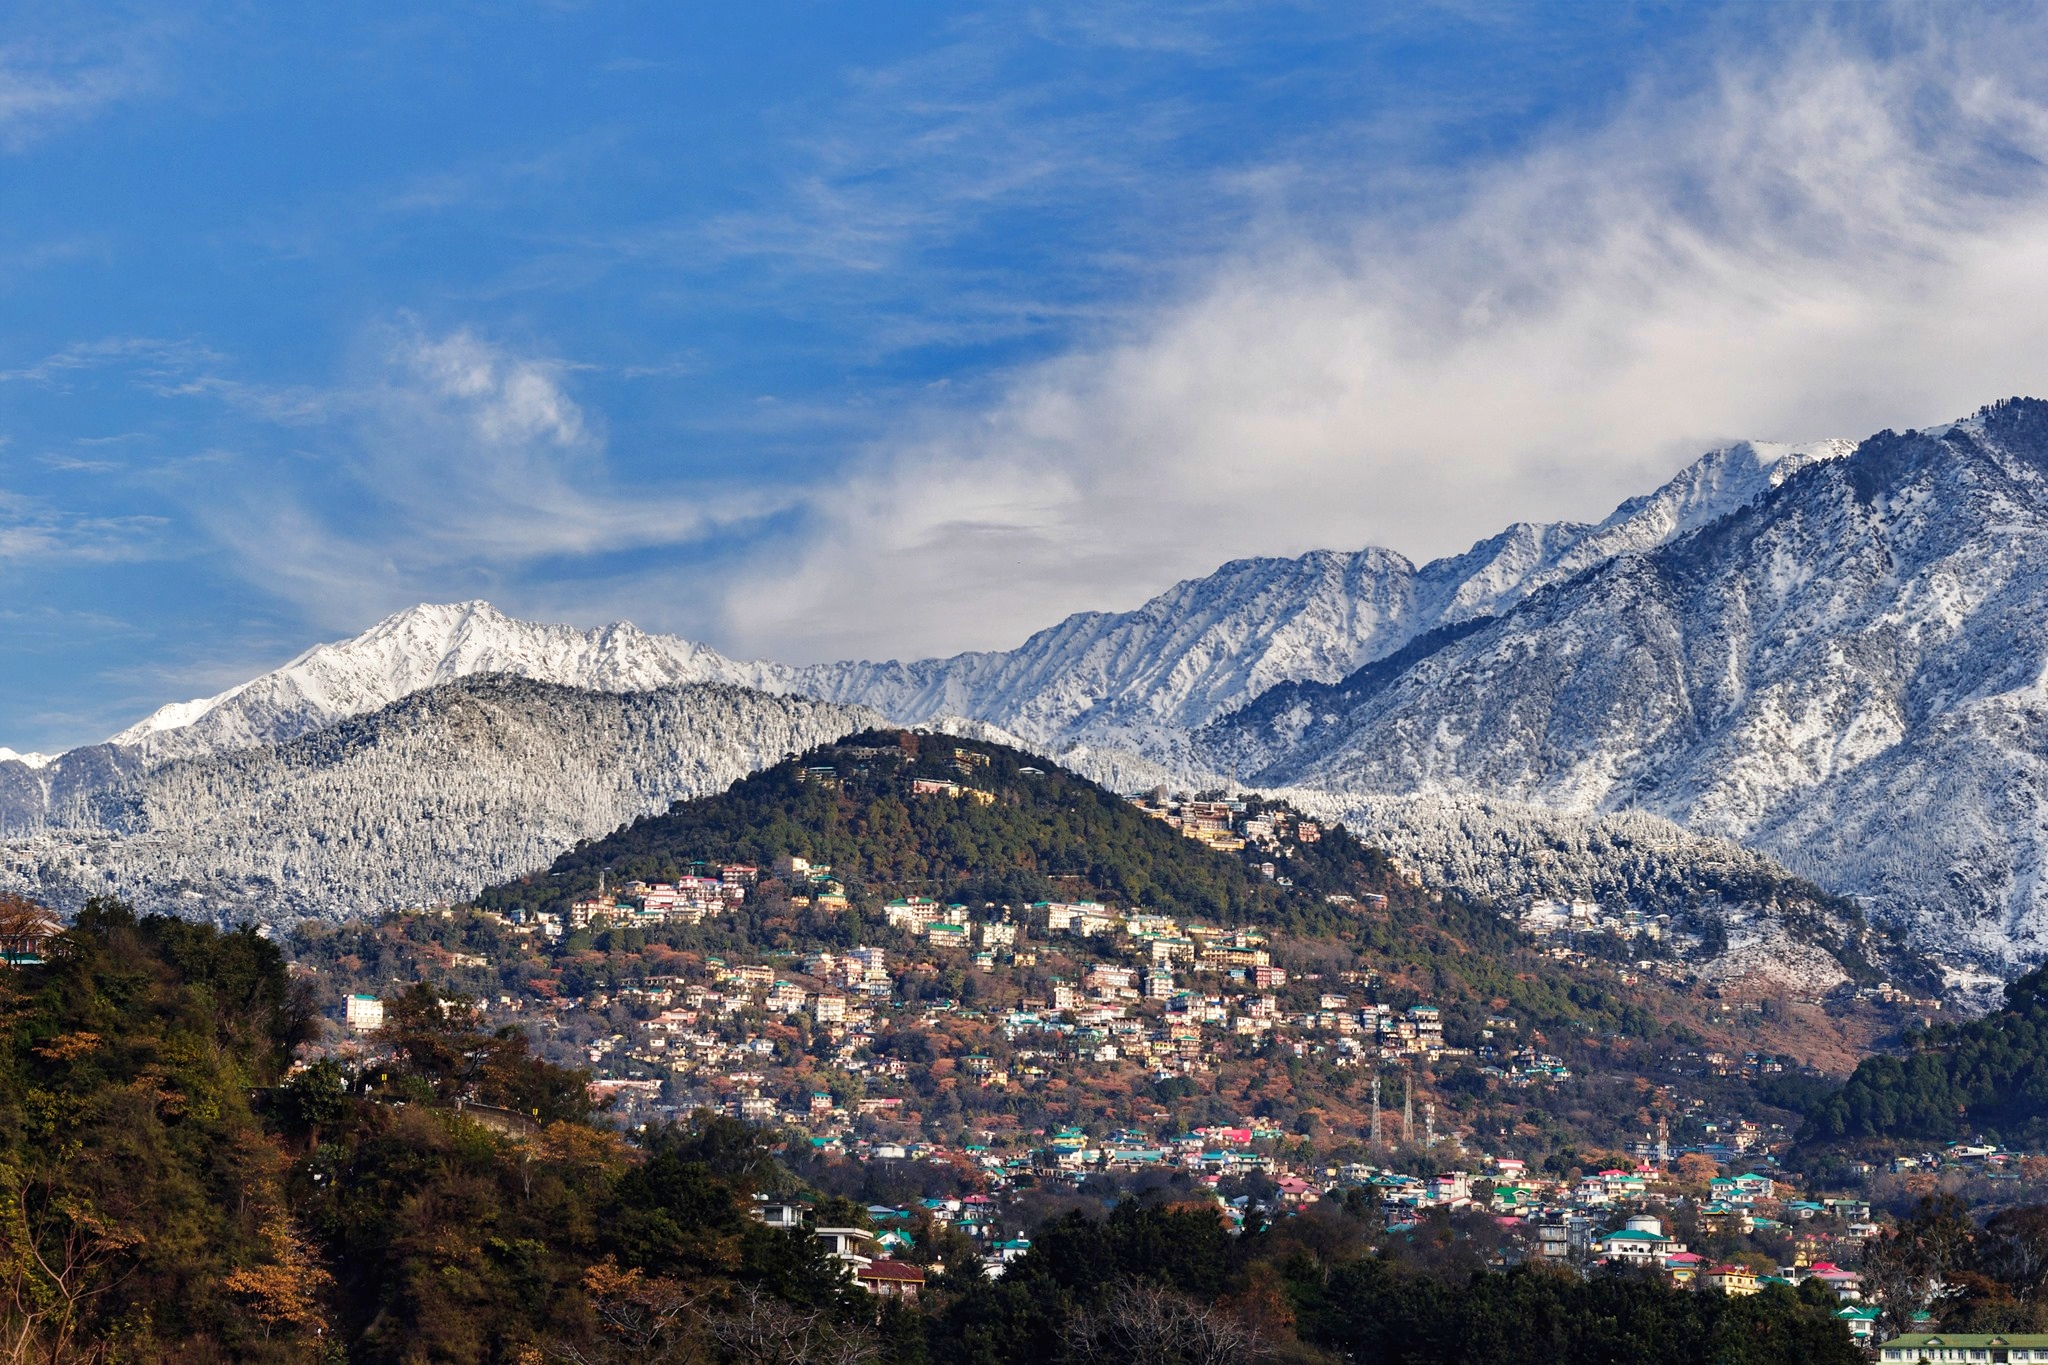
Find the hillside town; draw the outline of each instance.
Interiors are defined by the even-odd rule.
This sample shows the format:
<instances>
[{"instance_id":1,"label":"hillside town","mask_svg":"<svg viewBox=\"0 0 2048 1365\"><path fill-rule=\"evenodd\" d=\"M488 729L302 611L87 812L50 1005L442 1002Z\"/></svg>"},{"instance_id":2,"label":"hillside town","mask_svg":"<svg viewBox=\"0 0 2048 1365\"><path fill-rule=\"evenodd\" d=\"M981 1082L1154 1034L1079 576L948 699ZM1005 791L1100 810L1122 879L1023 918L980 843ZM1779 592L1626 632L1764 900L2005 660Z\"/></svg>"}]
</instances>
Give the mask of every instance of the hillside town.
<instances>
[{"instance_id":1,"label":"hillside town","mask_svg":"<svg viewBox=\"0 0 2048 1365\"><path fill-rule=\"evenodd\" d=\"M1432 996L1398 961L1379 968L1338 940L1318 949L1275 928L1222 923L1094 897L1010 902L865 894L827 862L788 852L758 863L700 858L667 880L597 878L594 891L558 898L559 910L421 907L352 933L296 940L294 969L310 987L350 981L439 994L436 1012L531 1037L541 1055L573 1065L610 1126L643 1132L717 1113L765 1134L804 1190L755 1196L752 1217L807 1241L874 1299L915 1306L948 1270L998 1282L1028 1253L1049 1216L1146 1200L1208 1210L1234 1236L1337 1212L1371 1229L1375 1248L1456 1244L1480 1267L1546 1266L1581 1278L1623 1274L1739 1299L1782 1289L1819 1303L1854 1341L1893 1353L1928 1333L1900 1336L1867 1263L1925 1195L1962 1189L2013 1201L2048 1182L2048 1157L1966 1142L1803 1176L1790 1167L1791 1117L1756 1099L1803 1068L1777 1052L1677 1045L1624 1072L1596 1037L1553 1045L1529 1017L1450 993ZM1242 859L1257 883L1291 888L1299 850L1342 835L1283 806L1153 792L1130 795L1124 804L1207 851ZM388 993L359 988L333 998L326 1036L296 1068L331 1059L359 1078L395 1065ZM1623 1094L1635 1111L1606 1126L1606 1141L1563 1144L1536 1119ZM458 1098L456 1111L515 1144L542 1136L538 1119ZM1314 896L1343 925L1370 923L1397 893L1357 889ZM6 935L11 963L34 963L58 922L25 907ZM914 778L910 800L982 806L960 781ZM814 764L800 778L807 788L836 780L838 768ZM976 754L956 749L951 762L972 780ZM1629 963L1588 966L1621 981ZM461 991L464 980L514 989Z\"/></svg>"}]
</instances>

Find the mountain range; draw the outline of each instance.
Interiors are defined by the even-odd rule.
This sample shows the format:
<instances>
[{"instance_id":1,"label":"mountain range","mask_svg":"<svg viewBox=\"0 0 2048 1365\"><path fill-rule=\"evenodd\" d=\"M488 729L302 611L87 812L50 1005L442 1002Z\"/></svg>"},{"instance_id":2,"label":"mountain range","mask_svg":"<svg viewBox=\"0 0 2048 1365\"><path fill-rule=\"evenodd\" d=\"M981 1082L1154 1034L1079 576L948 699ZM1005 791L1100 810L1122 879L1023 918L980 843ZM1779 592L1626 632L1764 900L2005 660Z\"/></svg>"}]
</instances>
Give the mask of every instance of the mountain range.
<instances>
[{"instance_id":1,"label":"mountain range","mask_svg":"<svg viewBox=\"0 0 2048 1365\"><path fill-rule=\"evenodd\" d=\"M2007 971L2048 954L2048 825L2042 802L2048 580L2040 551L2048 496L2048 403L2012 399L1942 428L1796 446L1741 443L1717 450L1597 524L1518 524L1460 554L1419 566L1383 548L1236 561L1124 613L1078 613L1010 649L935 659L798 666L730 660L703 645L618 624L589 631L516 621L481 603L415 607L221 695L167 707L103 743L50 758L0 756L0 874L29 887L137 886L128 844L155 839L165 884L263 897L197 816L172 819L169 792L199 786L216 812L275 810L281 775L319 771L318 735L402 733L446 761L402 702L471 679L504 674L552 686L520 705L590 710L570 694L671 697L653 748L616 748L605 725L579 718L549 744L490 756L509 783L547 786L559 811L575 812L590 769L631 769L549 836L590 837L684 792L686 783L648 779L687 749L700 760L693 782L774 759L796 697L900 724L978 727L1116 785L1243 783L1295 792L1413 855L1478 868L1495 894L1540 889L1535 857L1519 887L1513 858L1444 853L1443 827L1494 828L1471 812L1519 807L1597 838L1604 823L1670 821L1672 847L1735 842L1909 927L1919 946ZM491 869L462 870L460 840L402 854L364 884L395 900L503 874L527 846L478 833ZM406 768L397 753L379 778L393 821L445 796L446 768ZM738 729L684 724L691 697L746 709ZM58 846L68 850L61 878L40 869ZM351 823L372 817L374 802L346 806ZM464 742L499 743L488 725Z\"/></svg>"}]
</instances>

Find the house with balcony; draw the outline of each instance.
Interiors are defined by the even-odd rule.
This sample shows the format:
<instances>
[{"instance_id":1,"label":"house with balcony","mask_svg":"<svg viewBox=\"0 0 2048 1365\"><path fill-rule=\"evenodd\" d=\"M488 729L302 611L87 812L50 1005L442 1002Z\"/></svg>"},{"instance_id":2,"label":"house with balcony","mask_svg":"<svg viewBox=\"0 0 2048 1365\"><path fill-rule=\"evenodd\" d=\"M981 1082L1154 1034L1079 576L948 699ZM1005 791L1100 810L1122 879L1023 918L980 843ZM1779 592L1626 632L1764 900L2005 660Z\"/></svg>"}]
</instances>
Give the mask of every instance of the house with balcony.
<instances>
[{"instance_id":1,"label":"house with balcony","mask_svg":"<svg viewBox=\"0 0 2048 1365\"><path fill-rule=\"evenodd\" d=\"M872 1263L875 1258L871 1253L875 1243L875 1234L865 1229L846 1227L818 1227L813 1234L828 1257L847 1268L848 1272L855 1275Z\"/></svg>"},{"instance_id":2,"label":"house with balcony","mask_svg":"<svg viewBox=\"0 0 2048 1365\"><path fill-rule=\"evenodd\" d=\"M854 1279L864 1290L878 1298L898 1300L915 1305L925 1284L925 1272L916 1265L888 1258L878 1258L854 1270Z\"/></svg>"},{"instance_id":3,"label":"house with balcony","mask_svg":"<svg viewBox=\"0 0 2048 1365\"><path fill-rule=\"evenodd\" d=\"M1867 1347L1875 1340L1881 1309L1874 1305L1853 1304L1843 1307L1834 1314L1835 1319L1843 1323L1854 1341Z\"/></svg>"},{"instance_id":4,"label":"house with balcony","mask_svg":"<svg viewBox=\"0 0 2048 1365\"><path fill-rule=\"evenodd\" d=\"M798 1231L802 1229L806 1210L803 1205L787 1201L765 1201L756 1204L750 1211L750 1215L754 1220L774 1229L785 1231Z\"/></svg>"},{"instance_id":5,"label":"house with balcony","mask_svg":"<svg viewBox=\"0 0 2048 1365\"><path fill-rule=\"evenodd\" d=\"M1599 1258L1604 1264L1661 1268L1670 1256L1685 1250L1676 1240L1665 1234L1658 1218L1646 1215L1629 1217L1623 1228L1605 1234L1598 1239Z\"/></svg>"}]
</instances>

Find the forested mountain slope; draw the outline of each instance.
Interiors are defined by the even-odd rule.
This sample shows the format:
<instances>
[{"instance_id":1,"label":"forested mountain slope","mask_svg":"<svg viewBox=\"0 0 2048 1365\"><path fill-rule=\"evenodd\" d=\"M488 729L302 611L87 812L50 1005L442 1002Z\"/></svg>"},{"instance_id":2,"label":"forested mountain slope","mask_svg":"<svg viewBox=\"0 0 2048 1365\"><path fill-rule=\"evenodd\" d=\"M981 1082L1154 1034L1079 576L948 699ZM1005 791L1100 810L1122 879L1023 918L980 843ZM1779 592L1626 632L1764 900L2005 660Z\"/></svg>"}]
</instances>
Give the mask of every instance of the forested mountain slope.
<instances>
[{"instance_id":1,"label":"forested mountain slope","mask_svg":"<svg viewBox=\"0 0 2048 1365\"><path fill-rule=\"evenodd\" d=\"M2048 969L2039 969L2008 985L2004 1006L1980 1019L1910 1035L1904 1056L1874 1056L1863 1062L1839 1092L1811 1112L1801 1140L1806 1144L1939 1143L1979 1137L2033 1151L2048 1143Z\"/></svg>"},{"instance_id":2,"label":"forested mountain slope","mask_svg":"<svg viewBox=\"0 0 2048 1365\"><path fill-rule=\"evenodd\" d=\"M720 790L748 772L877 719L863 709L712 684L632 692L599 692L485 675L414 693L380 710L286 742L171 761L96 791L68 826L0 841L0 881L71 906L95 894L119 894L145 905L231 919L333 918L406 904L460 899L488 883L544 864L560 850L683 797Z\"/></svg>"}]
</instances>

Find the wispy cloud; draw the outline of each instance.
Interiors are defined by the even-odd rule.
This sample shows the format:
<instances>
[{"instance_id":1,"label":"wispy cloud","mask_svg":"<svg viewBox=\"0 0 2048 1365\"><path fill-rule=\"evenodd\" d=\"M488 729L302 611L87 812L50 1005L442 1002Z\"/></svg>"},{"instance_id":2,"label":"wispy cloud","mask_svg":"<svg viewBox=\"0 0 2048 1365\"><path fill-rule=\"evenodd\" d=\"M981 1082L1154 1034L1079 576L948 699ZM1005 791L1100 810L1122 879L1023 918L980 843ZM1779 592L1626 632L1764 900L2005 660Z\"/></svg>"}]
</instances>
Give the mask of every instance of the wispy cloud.
<instances>
[{"instance_id":1,"label":"wispy cloud","mask_svg":"<svg viewBox=\"0 0 2048 1365\"><path fill-rule=\"evenodd\" d=\"M2048 116L2033 78L2048 43L2029 17L1894 17L1877 37L1808 22L1726 51L1702 75L1658 69L1611 120L1445 182L1390 210L1265 232L1215 267L1198 289L1111 340L1020 372L992 405L929 413L814 501L820 526L794 565L780 553L732 588L731 629L744 646L795 655L918 652L1007 643L1072 608L1129 604L1172 579L1246 552L1385 543L1422 557L1457 549L1517 518L1592 517L1721 438L1844 435L1950 418L1989 398L2048 387Z\"/></svg>"},{"instance_id":2,"label":"wispy cloud","mask_svg":"<svg viewBox=\"0 0 2048 1365\"><path fill-rule=\"evenodd\" d=\"M314 446L293 469L270 470L234 498L199 500L197 514L242 560L252 578L301 603L320 620L349 625L405 599L503 589L540 565L576 575L576 564L620 552L690 545L778 511L791 495L693 484L683 489L622 485L609 464L603 430L572 397L566 381L572 368L558 361L521 354L466 329L433 334L404 321L379 331L368 345L362 381L327 392L316 402L294 400L293 411L318 414ZM250 390L239 385L230 394L237 403L250 401Z\"/></svg>"},{"instance_id":3,"label":"wispy cloud","mask_svg":"<svg viewBox=\"0 0 2048 1365\"><path fill-rule=\"evenodd\" d=\"M102 11L87 17L53 6L39 14L35 5L10 10L7 38L0 40L0 149L17 152L60 127L90 117L108 106L160 89L164 79L160 55L168 34L164 22Z\"/></svg>"},{"instance_id":4,"label":"wispy cloud","mask_svg":"<svg viewBox=\"0 0 2048 1365\"><path fill-rule=\"evenodd\" d=\"M0 567L45 567L68 563L111 563L153 558L163 552L168 519L158 516L91 516L57 507L46 500L0 489Z\"/></svg>"},{"instance_id":5,"label":"wispy cloud","mask_svg":"<svg viewBox=\"0 0 2048 1365\"><path fill-rule=\"evenodd\" d=\"M28 364L0 370L0 383L29 383L58 388L85 372L117 368L163 392L196 382L205 371L222 363L225 357L196 340L141 337L111 337L73 343Z\"/></svg>"}]
</instances>

